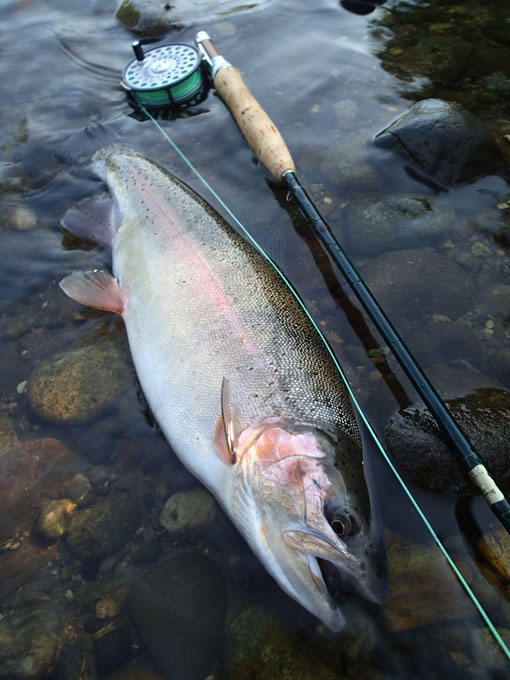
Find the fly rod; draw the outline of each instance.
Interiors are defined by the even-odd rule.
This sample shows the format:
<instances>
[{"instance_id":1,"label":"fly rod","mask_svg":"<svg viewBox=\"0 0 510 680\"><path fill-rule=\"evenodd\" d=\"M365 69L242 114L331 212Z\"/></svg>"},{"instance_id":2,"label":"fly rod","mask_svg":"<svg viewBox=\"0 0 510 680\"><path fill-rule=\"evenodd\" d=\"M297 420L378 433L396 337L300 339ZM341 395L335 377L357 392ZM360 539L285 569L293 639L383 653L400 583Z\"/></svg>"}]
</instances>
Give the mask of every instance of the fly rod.
<instances>
[{"instance_id":1,"label":"fly rod","mask_svg":"<svg viewBox=\"0 0 510 680\"><path fill-rule=\"evenodd\" d=\"M458 452L469 477L479 489L493 512L510 534L510 504L489 473L480 456L475 450L422 369L405 344L355 267L351 262L297 177L293 160L279 131L246 86L239 72L221 54L207 33L200 30L194 40L209 60L214 86L236 122L247 142L264 167L279 181L284 183L294 197L316 236L323 245L349 285L427 407L441 428L448 443Z\"/></svg>"}]
</instances>

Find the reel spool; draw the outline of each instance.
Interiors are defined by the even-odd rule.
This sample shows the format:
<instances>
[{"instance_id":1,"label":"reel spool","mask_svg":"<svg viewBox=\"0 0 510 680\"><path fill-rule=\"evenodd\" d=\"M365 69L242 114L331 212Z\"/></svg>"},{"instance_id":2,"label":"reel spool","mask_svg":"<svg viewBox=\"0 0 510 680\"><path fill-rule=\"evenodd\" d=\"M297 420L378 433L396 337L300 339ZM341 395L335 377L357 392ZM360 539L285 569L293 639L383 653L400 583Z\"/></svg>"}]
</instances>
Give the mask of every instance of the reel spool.
<instances>
[{"instance_id":1,"label":"reel spool","mask_svg":"<svg viewBox=\"0 0 510 680\"><path fill-rule=\"evenodd\" d=\"M133 106L138 109L140 104L154 112L169 110L178 110L199 103L205 99L209 86L208 74L204 66L203 53L193 46L185 43L169 43L144 51L142 45L159 41L156 39L144 39L131 43L136 57L125 69L120 83L126 91Z\"/></svg>"}]
</instances>

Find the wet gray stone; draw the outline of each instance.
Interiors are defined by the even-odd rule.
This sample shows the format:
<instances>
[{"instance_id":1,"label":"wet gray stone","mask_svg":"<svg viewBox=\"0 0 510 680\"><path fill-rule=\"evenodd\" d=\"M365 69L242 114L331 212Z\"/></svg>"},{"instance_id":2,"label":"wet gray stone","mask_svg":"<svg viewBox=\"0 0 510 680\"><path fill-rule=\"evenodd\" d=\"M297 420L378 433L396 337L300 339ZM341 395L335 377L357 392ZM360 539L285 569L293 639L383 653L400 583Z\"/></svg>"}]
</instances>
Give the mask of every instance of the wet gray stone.
<instances>
[{"instance_id":1,"label":"wet gray stone","mask_svg":"<svg viewBox=\"0 0 510 680\"><path fill-rule=\"evenodd\" d=\"M467 273L456 263L444 256L428 249L416 250L407 249L387 253L375 258L360 269L363 277L390 318L399 328L404 329L411 327L428 315L443 314L454 320L458 318L471 307L473 298L473 285Z\"/></svg>"},{"instance_id":2,"label":"wet gray stone","mask_svg":"<svg viewBox=\"0 0 510 680\"><path fill-rule=\"evenodd\" d=\"M121 548L130 540L138 526L139 518L139 509L137 501L130 493L116 493L90 507L79 510L70 521L68 528L67 541L73 556L82 561L93 561L102 560Z\"/></svg>"},{"instance_id":3,"label":"wet gray stone","mask_svg":"<svg viewBox=\"0 0 510 680\"><path fill-rule=\"evenodd\" d=\"M61 424L69 424L91 420L112 405L115 400L121 393L128 379L126 367L112 346L98 344L59 353L50 359L41 362L31 374L28 383L27 397L32 410L42 419Z\"/></svg>"},{"instance_id":4,"label":"wet gray stone","mask_svg":"<svg viewBox=\"0 0 510 680\"><path fill-rule=\"evenodd\" d=\"M492 353L489 361L491 368L496 378L510 387L510 348L502 348Z\"/></svg>"},{"instance_id":5,"label":"wet gray stone","mask_svg":"<svg viewBox=\"0 0 510 680\"><path fill-rule=\"evenodd\" d=\"M376 145L389 149L402 156L411 163L416 172L443 185L450 185L471 180L495 171L503 162L502 154L487 127L472 114L461 106L438 99L427 99L415 104L387 128L377 135L375 141Z\"/></svg>"},{"instance_id":6,"label":"wet gray stone","mask_svg":"<svg viewBox=\"0 0 510 680\"><path fill-rule=\"evenodd\" d=\"M135 582L128 598L128 609L135 627L146 648L153 663L165 677L179 678L179 680L203 680L211 673L222 650L227 606L227 590L224 577L214 562L200 555L192 554L182 554L157 565L141 580Z\"/></svg>"},{"instance_id":7,"label":"wet gray stone","mask_svg":"<svg viewBox=\"0 0 510 680\"><path fill-rule=\"evenodd\" d=\"M161 513L159 522L164 527L172 534L196 530L207 525L213 518L216 512L216 503L211 494L204 489L196 489L188 492L177 492L170 497L165 504Z\"/></svg>"},{"instance_id":8,"label":"wet gray stone","mask_svg":"<svg viewBox=\"0 0 510 680\"><path fill-rule=\"evenodd\" d=\"M116 18L130 31L143 35L156 35L175 28L175 23L172 18L170 3L164 3L157 0L123 0L120 3L116 13Z\"/></svg>"},{"instance_id":9,"label":"wet gray stone","mask_svg":"<svg viewBox=\"0 0 510 680\"><path fill-rule=\"evenodd\" d=\"M446 201L434 197L409 194L394 194L390 195L364 197L349 204L345 212L346 242L348 252L363 256L374 255L387 251L434 244L446 238L450 226L454 218L454 211Z\"/></svg>"},{"instance_id":10,"label":"wet gray stone","mask_svg":"<svg viewBox=\"0 0 510 680\"><path fill-rule=\"evenodd\" d=\"M436 493L477 494L478 490L468 479L456 453L446 445L435 421L426 409L410 407L394 415L387 428L386 441L391 457L400 469L404 470L411 480L422 488ZM507 491L510 487L510 393L497 388L481 388L463 397L446 401L454 417L501 487Z\"/></svg>"},{"instance_id":11,"label":"wet gray stone","mask_svg":"<svg viewBox=\"0 0 510 680\"><path fill-rule=\"evenodd\" d=\"M4 616L0 618L0 677L12 680L37 680L51 674L57 662L62 642L63 633L62 620L62 609L57 600L39 586L34 584L30 584L16 593L8 602L3 612Z\"/></svg>"}]
</instances>

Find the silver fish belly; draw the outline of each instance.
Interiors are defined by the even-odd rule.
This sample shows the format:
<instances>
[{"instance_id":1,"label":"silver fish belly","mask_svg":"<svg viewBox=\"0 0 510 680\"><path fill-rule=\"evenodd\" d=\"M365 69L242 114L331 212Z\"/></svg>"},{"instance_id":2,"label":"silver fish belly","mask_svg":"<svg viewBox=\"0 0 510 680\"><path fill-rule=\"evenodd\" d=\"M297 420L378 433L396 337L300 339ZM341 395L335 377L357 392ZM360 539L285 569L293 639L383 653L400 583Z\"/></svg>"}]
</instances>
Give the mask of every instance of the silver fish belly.
<instances>
[{"instance_id":1,"label":"silver fish belly","mask_svg":"<svg viewBox=\"0 0 510 680\"><path fill-rule=\"evenodd\" d=\"M107 240L111 234L113 276L105 272L78 272L66 277L60 285L70 297L86 304L120 313L125 321L132 356L144 394L166 438L183 463L212 491L262 562L286 592L335 631L344 626L344 618L326 588L318 559L328 561L338 568L345 583L372 601L383 601L386 588L385 559L380 529L374 515L364 473L361 438L349 397L325 341L316 330L297 299L275 268L194 192L156 164L131 151L103 150L94 156L94 166L114 197L116 220L90 236ZM84 234L89 227L75 214L63 224Z\"/></svg>"}]
</instances>

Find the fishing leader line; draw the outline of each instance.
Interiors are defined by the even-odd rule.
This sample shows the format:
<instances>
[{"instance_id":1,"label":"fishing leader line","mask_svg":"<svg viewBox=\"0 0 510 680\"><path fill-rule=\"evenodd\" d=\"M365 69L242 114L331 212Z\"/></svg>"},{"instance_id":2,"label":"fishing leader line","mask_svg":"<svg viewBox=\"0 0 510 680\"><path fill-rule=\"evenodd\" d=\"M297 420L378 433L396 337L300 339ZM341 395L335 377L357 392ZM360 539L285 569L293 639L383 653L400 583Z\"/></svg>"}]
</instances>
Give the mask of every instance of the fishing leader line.
<instances>
[{"instance_id":1,"label":"fishing leader line","mask_svg":"<svg viewBox=\"0 0 510 680\"><path fill-rule=\"evenodd\" d=\"M415 389L442 430L447 442L458 453L469 478L477 485L492 511L510 535L510 504L446 405L406 345L325 221L297 177L295 164L283 138L273 122L248 89L239 71L223 57L206 31L199 31L195 37L195 46L187 46L181 43L172 43L144 51L143 45L160 41L154 37L133 42L132 47L136 57L126 68L121 82L135 111L141 113L147 109L160 113L184 109L204 99L212 83L237 124L246 141L261 163L276 180L284 183L310 225L314 234L321 243L351 289Z\"/></svg>"},{"instance_id":2,"label":"fishing leader line","mask_svg":"<svg viewBox=\"0 0 510 680\"><path fill-rule=\"evenodd\" d=\"M510 649L502 638L494 624L438 536L418 502L415 498L391 460L366 416L349 384L346 376L322 331L316 323L297 292L282 271L270 257L207 181L200 173L154 117L139 103L141 110L153 123L169 144L212 195L217 202L235 222L246 237L258 251L274 269L296 299L322 340L334 363L345 385L351 399L363 422L380 452L401 486L422 521L457 578L463 587L490 631L509 661L510 661Z\"/></svg>"}]
</instances>

